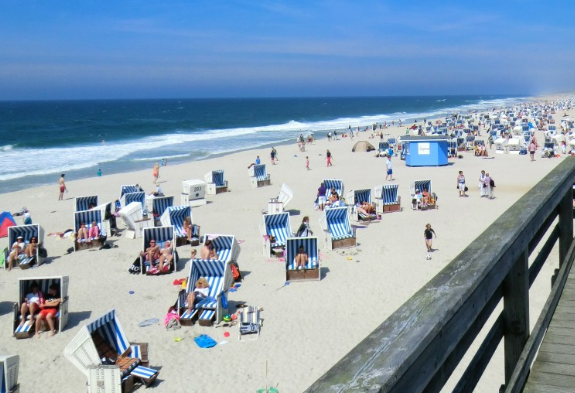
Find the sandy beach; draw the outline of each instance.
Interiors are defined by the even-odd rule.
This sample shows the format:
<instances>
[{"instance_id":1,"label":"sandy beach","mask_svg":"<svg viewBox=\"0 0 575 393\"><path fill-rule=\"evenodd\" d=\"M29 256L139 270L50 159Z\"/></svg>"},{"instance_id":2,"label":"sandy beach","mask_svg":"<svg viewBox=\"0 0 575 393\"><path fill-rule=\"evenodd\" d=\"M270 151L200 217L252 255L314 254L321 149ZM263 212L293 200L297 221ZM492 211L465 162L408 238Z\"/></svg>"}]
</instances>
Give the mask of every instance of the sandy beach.
<instances>
[{"instance_id":1,"label":"sandy beach","mask_svg":"<svg viewBox=\"0 0 575 393\"><path fill-rule=\"evenodd\" d=\"M138 171L79 180L67 179L68 192L64 201L58 201L58 175L54 175L54 184L0 195L3 210L14 212L25 206L29 209L34 223L39 223L45 231L44 244L49 253L48 263L29 270L0 270L0 354L20 354L20 384L22 392L34 391L41 385L44 392L85 392L86 378L63 356L63 350L82 326L114 308L131 342L149 342L151 367L162 370L152 392L223 392L230 391L251 392L274 385L281 393L302 392L333 365L457 255L502 213L560 162L563 158L544 159L537 153L535 162L530 162L528 155L495 154L495 145L487 158L475 157L472 152L464 152L462 159L450 159L450 165L439 167L408 167L397 157L392 158L395 182L399 185L403 211L384 215L380 222L357 225L358 248L330 251L325 249L319 220L323 212L314 210L313 202L322 179L343 178L345 190L369 188L385 183L385 158L375 158L373 152L354 154L351 150L356 141L367 140L377 147L378 139L368 139L369 133L362 132L354 140L340 137L337 141L317 140L302 153L294 143L277 147L279 162L271 166L269 148L256 149L205 160L161 168L159 182L165 195L175 197L175 205L179 204L182 180L202 179L209 170L223 169L231 192L207 197L208 205L192 208L194 223L201 225L201 233L233 234L241 243L241 253L238 261L244 277L241 288L229 295L230 311L239 301L262 308L263 327L258 341L238 342L238 326L187 327L167 332L162 321L180 289L171 283L188 275L191 246L178 247L180 262L176 273L154 277L128 274L128 269L142 247L142 239L131 240L125 237L108 237L108 242L118 248L65 253L73 242L46 235L73 227L74 197L98 194L100 202L118 200L121 185L138 183L150 194L154 189L151 166ZM304 216L309 216L311 228L319 239L322 269L320 281L285 284L284 262L262 255L262 240L259 229L268 199L276 196L282 183L289 185L295 194L289 206L292 231L296 230ZM63 332L55 336L18 340L12 337L13 303L18 301L18 278L69 275L69 324ZM416 179L432 179L440 209L424 211L411 211L409 186ZM272 186L251 188L247 168L258 155L268 165ZM502 382L503 363L499 353L481 382L481 391L496 391ZM496 183L495 199L480 198L477 184L481 169L489 172ZM426 223L431 223L437 235L432 259L427 261L423 233ZM464 171L469 189L469 198L459 198L455 183L458 171ZM192 339L199 334L208 334L220 344L210 349L200 349ZM537 300L531 306L535 309L544 303L549 286L547 282L532 289ZM397 136L405 134L405 126L385 129L383 133ZM159 324L139 328L138 322L157 317ZM333 167L326 167L326 149L333 154ZM542 274L549 276L555 266L545 266ZM1 238L0 247L7 247L8 238ZM537 139L543 144L543 132L537 131ZM311 170L304 168L307 155ZM563 113L554 115L558 121Z\"/></svg>"}]
</instances>

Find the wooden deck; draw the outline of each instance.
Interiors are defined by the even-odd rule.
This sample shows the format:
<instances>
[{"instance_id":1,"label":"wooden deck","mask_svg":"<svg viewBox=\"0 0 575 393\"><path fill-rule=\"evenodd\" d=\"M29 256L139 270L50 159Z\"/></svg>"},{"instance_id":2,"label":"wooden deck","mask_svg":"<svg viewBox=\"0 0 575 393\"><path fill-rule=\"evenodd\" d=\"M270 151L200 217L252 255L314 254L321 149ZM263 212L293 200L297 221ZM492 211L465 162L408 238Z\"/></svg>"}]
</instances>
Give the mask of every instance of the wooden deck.
<instances>
[{"instance_id":1,"label":"wooden deck","mask_svg":"<svg viewBox=\"0 0 575 393\"><path fill-rule=\"evenodd\" d=\"M575 393L575 272L572 268L560 298L560 299L535 361L533 365L523 393L544 392L554 393L565 392Z\"/></svg>"}]
</instances>

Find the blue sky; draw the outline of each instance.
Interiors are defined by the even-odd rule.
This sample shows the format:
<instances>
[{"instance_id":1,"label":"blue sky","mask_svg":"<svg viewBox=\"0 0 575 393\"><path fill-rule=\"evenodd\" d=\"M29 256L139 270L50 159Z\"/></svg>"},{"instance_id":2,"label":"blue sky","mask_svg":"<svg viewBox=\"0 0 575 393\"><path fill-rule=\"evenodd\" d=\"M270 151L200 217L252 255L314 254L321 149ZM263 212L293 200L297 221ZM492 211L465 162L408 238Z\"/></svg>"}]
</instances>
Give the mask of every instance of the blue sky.
<instances>
[{"instance_id":1,"label":"blue sky","mask_svg":"<svg viewBox=\"0 0 575 393\"><path fill-rule=\"evenodd\" d=\"M575 90L575 50L571 47L575 37L574 3L534 1L482 1L473 3L458 1L299 1L203 0L161 1L37 1L3 0L0 5L0 99L172 98L207 97L328 96L468 94L540 94Z\"/></svg>"}]
</instances>

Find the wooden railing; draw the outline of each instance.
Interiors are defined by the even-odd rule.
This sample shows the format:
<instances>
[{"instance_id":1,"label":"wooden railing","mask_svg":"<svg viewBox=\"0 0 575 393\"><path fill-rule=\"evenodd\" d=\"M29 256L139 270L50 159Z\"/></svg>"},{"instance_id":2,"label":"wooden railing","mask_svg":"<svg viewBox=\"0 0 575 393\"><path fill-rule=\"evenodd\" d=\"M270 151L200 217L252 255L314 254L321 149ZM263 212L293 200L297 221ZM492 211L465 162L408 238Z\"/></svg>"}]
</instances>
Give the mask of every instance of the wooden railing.
<instances>
[{"instance_id":1,"label":"wooden railing","mask_svg":"<svg viewBox=\"0 0 575 393\"><path fill-rule=\"evenodd\" d=\"M503 310L497 317L475 353L472 360L457 382L454 392L472 392L501 340L504 339L505 383L509 391L520 392L531 363L554 309L554 300L573 262L575 246L573 240L573 185L575 181L575 158L568 157L501 216L438 274L310 387L305 392L436 392L440 391L496 308L503 301ZM531 337L529 330L529 289L558 240L559 246L560 273ZM529 256L545 237L544 242L536 256L529 265Z\"/></svg>"}]
</instances>

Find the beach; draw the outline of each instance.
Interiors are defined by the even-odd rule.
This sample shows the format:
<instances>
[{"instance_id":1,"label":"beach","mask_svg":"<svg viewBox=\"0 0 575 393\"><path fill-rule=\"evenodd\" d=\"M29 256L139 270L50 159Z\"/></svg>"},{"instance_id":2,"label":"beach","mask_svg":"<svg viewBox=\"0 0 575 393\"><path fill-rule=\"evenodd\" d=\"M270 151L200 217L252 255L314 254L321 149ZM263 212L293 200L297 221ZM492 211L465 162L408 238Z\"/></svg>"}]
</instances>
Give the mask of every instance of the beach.
<instances>
[{"instance_id":1,"label":"beach","mask_svg":"<svg viewBox=\"0 0 575 393\"><path fill-rule=\"evenodd\" d=\"M323 212L313 209L317 191L323 179L343 179L345 191L368 188L385 183L385 158L375 158L374 152L351 152L357 141L368 141L376 147L380 139L369 139L370 132L360 132L356 138L318 139L303 152L293 143L277 146L278 165L271 165L269 147L251 149L203 160L161 167L159 181L163 193L179 203L183 180L201 179L211 170L223 170L231 192L207 197L208 205L192 208L193 222L201 226L201 234L230 234L240 241L241 252L238 261L244 279L240 288L229 295L231 313L239 302L262 308L263 327L258 341L238 342L238 326L187 327L168 332L163 325L164 316L175 301L180 287L172 284L174 280L188 276L191 245L178 247L180 262L175 273L159 276L130 275L127 270L142 249L142 240L108 236L108 243L114 248L66 253L72 242L47 235L73 227L74 196L98 195L101 202L118 200L121 185L140 184L148 194L154 191L152 165L137 171L76 180L67 177L64 201L58 201L58 174L52 184L0 195L2 209L14 212L26 205L34 222L44 228L44 244L48 252L48 263L29 270L0 271L0 354L20 354L20 386L23 393L41 387L45 392L85 391L86 377L63 356L63 351L81 327L110 310L115 309L129 341L149 343L150 366L161 371L152 391L225 392L230 390L249 392L272 386L283 393L302 392L366 336L457 255L511 205L522 196L564 158L542 159L537 152L535 163L526 155L496 154L493 146L488 158L474 157L472 150L442 167L407 167L399 157L392 158L394 176L402 201L402 211L383 215L379 222L356 225L358 247L330 251L325 247L319 221ZM295 194L288 207L292 230L296 231L304 216L309 216L312 231L318 237L321 256L321 280L286 284L284 262L262 255L262 238L259 229L269 199L276 196L282 183L287 183ZM18 340L12 337L13 303L18 302L18 278L69 275L69 322L65 330L55 336ZM416 212L410 208L410 184L419 179L432 179L439 209ZM497 354L480 384L480 391L496 391L503 382L503 360ZM251 188L247 168L257 156L266 164L272 186ZM495 181L495 199L479 198L478 181L481 170L488 172ZM431 260L427 260L423 232L429 222L437 234ZM545 302L549 285L539 285L532 288L534 310ZM200 349L192 339L199 334L207 334L220 344L210 349ZM466 175L469 197L460 199L456 188L458 171ZM405 134L406 125L382 130L395 137ZM139 328L139 322L157 317L159 323ZM326 167L326 149L333 154L333 167ZM556 266L545 265L541 274L549 277ZM543 132L536 131L540 145L544 139ZM7 247L7 238L1 238L0 247ZM306 155L310 162L310 171L305 168ZM562 110L555 115L557 122L563 114Z\"/></svg>"}]
</instances>

